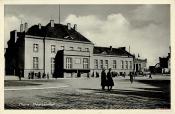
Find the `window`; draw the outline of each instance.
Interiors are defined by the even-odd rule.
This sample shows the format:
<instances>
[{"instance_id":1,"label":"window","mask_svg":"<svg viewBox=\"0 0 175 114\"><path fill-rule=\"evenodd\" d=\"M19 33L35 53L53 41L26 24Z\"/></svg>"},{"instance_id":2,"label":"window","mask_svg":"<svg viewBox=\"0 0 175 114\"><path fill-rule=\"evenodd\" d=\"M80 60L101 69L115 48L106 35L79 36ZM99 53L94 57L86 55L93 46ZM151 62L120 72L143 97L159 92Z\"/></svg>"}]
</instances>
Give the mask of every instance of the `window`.
<instances>
[{"instance_id":1,"label":"window","mask_svg":"<svg viewBox=\"0 0 175 114\"><path fill-rule=\"evenodd\" d=\"M105 60L105 68L108 69L108 60Z\"/></svg>"},{"instance_id":2,"label":"window","mask_svg":"<svg viewBox=\"0 0 175 114\"><path fill-rule=\"evenodd\" d=\"M80 47L78 47L78 51L82 51L82 48Z\"/></svg>"},{"instance_id":3,"label":"window","mask_svg":"<svg viewBox=\"0 0 175 114\"><path fill-rule=\"evenodd\" d=\"M51 74L55 73L54 72L55 66L55 58L51 58Z\"/></svg>"},{"instance_id":4,"label":"window","mask_svg":"<svg viewBox=\"0 0 175 114\"><path fill-rule=\"evenodd\" d=\"M116 69L117 67L116 60L113 60L113 69Z\"/></svg>"},{"instance_id":5,"label":"window","mask_svg":"<svg viewBox=\"0 0 175 114\"><path fill-rule=\"evenodd\" d=\"M55 47L55 45L51 45L51 53L55 53L56 52Z\"/></svg>"},{"instance_id":6,"label":"window","mask_svg":"<svg viewBox=\"0 0 175 114\"><path fill-rule=\"evenodd\" d=\"M37 44L33 44L33 52L38 52L39 50L39 45Z\"/></svg>"},{"instance_id":7,"label":"window","mask_svg":"<svg viewBox=\"0 0 175 114\"><path fill-rule=\"evenodd\" d=\"M72 67L72 58L71 57L67 57L66 60L66 67L67 69L71 69Z\"/></svg>"},{"instance_id":8,"label":"window","mask_svg":"<svg viewBox=\"0 0 175 114\"><path fill-rule=\"evenodd\" d=\"M94 68L97 69L98 69L98 60L96 58L94 61Z\"/></svg>"},{"instance_id":9,"label":"window","mask_svg":"<svg viewBox=\"0 0 175 114\"><path fill-rule=\"evenodd\" d=\"M124 69L124 61L122 59L121 64L121 69Z\"/></svg>"},{"instance_id":10,"label":"window","mask_svg":"<svg viewBox=\"0 0 175 114\"><path fill-rule=\"evenodd\" d=\"M33 57L33 69L38 69L39 67L39 62L38 57Z\"/></svg>"},{"instance_id":11,"label":"window","mask_svg":"<svg viewBox=\"0 0 175 114\"><path fill-rule=\"evenodd\" d=\"M130 69L132 69L132 61L130 61Z\"/></svg>"},{"instance_id":12,"label":"window","mask_svg":"<svg viewBox=\"0 0 175 114\"><path fill-rule=\"evenodd\" d=\"M89 68L88 59L89 58L83 58L83 67L84 69L88 69Z\"/></svg>"},{"instance_id":13,"label":"window","mask_svg":"<svg viewBox=\"0 0 175 114\"><path fill-rule=\"evenodd\" d=\"M125 65L126 69L128 69L128 61L125 61L126 65L125 63L126 67Z\"/></svg>"},{"instance_id":14,"label":"window","mask_svg":"<svg viewBox=\"0 0 175 114\"><path fill-rule=\"evenodd\" d=\"M61 46L61 50L64 50L64 46Z\"/></svg>"},{"instance_id":15,"label":"window","mask_svg":"<svg viewBox=\"0 0 175 114\"><path fill-rule=\"evenodd\" d=\"M70 50L73 50L75 48L71 47L70 46Z\"/></svg>"},{"instance_id":16,"label":"window","mask_svg":"<svg viewBox=\"0 0 175 114\"><path fill-rule=\"evenodd\" d=\"M103 69L103 60L100 60L100 68Z\"/></svg>"},{"instance_id":17,"label":"window","mask_svg":"<svg viewBox=\"0 0 175 114\"><path fill-rule=\"evenodd\" d=\"M89 48L85 48L85 51L88 52L89 52Z\"/></svg>"}]
</instances>

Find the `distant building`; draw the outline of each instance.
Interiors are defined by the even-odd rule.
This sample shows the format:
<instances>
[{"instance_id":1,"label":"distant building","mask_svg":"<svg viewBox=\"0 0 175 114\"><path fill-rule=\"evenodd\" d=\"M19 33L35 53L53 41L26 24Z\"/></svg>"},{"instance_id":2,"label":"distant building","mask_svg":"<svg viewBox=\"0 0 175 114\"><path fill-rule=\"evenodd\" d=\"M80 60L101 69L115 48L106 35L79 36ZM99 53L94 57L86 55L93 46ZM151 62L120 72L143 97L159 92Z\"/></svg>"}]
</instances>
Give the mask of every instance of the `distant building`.
<instances>
[{"instance_id":1,"label":"distant building","mask_svg":"<svg viewBox=\"0 0 175 114\"><path fill-rule=\"evenodd\" d=\"M95 46L92 42L78 32L77 31L77 27L76 23L72 29L70 22L66 25L58 24L54 23L54 20L50 20L50 22L45 26L40 25L42 24L34 25L29 28L27 23L20 25L20 33L15 30L10 32L10 39L8 42L8 47L5 54L5 70L6 74L18 75L22 72L23 76L27 78L29 73L33 73L36 75L39 73L43 74L43 73L47 74L51 77L71 77L94 76L94 74L99 74L103 67L107 69L112 68L113 72L120 74L125 73L127 76L129 73L134 71L134 62L137 62L135 67L138 67L138 70L142 70L145 65L141 63L141 67L139 60L134 60L134 56L125 50L125 47L113 48L112 46L108 47L99 47Z\"/></svg>"},{"instance_id":2,"label":"distant building","mask_svg":"<svg viewBox=\"0 0 175 114\"><path fill-rule=\"evenodd\" d=\"M144 72L146 70L147 66L147 59L145 59L135 58L134 61L134 71L137 72Z\"/></svg>"},{"instance_id":3,"label":"distant building","mask_svg":"<svg viewBox=\"0 0 175 114\"><path fill-rule=\"evenodd\" d=\"M165 74L170 74L171 70L171 66L170 61L171 63L171 55L169 52L167 57L159 57L159 63L158 63L154 66L150 66L149 68L152 74L153 73L164 73L162 74L167 73Z\"/></svg>"},{"instance_id":4,"label":"distant building","mask_svg":"<svg viewBox=\"0 0 175 114\"><path fill-rule=\"evenodd\" d=\"M170 59L171 56L169 52L167 57L159 57L159 62L160 66L162 69L162 73L170 73L171 69L171 64L170 66L171 57Z\"/></svg>"},{"instance_id":5,"label":"distant building","mask_svg":"<svg viewBox=\"0 0 175 114\"><path fill-rule=\"evenodd\" d=\"M112 70L113 72L118 74L120 75L124 74L127 75L131 72L133 72L134 56L130 54L130 53L126 51L125 47L113 48L111 47L113 46L107 47L99 47L95 46L93 51L93 55L94 63L93 71L96 75L96 73L100 73L102 69L103 68L107 69L112 68Z\"/></svg>"}]
</instances>

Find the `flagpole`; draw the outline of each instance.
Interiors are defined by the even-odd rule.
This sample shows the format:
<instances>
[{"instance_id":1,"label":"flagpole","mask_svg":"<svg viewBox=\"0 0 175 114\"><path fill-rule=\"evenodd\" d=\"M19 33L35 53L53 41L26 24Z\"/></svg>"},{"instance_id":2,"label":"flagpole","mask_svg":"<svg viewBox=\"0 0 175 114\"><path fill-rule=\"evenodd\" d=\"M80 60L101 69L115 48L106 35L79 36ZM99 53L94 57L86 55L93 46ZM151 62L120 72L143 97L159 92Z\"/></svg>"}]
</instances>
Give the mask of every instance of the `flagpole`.
<instances>
[{"instance_id":1,"label":"flagpole","mask_svg":"<svg viewBox=\"0 0 175 114\"><path fill-rule=\"evenodd\" d=\"M59 25L60 23L60 3L59 5Z\"/></svg>"}]
</instances>

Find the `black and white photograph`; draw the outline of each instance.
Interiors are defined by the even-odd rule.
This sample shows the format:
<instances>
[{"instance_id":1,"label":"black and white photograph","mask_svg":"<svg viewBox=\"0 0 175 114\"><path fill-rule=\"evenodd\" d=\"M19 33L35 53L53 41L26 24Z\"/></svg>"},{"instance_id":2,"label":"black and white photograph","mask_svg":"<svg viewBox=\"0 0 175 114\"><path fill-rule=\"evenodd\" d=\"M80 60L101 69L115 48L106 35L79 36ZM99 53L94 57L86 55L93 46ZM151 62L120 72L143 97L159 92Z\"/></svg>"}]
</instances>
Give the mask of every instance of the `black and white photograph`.
<instances>
[{"instance_id":1,"label":"black and white photograph","mask_svg":"<svg viewBox=\"0 0 175 114\"><path fill-rule=\"evenodd\" d=\"M5 4L4 7L4 71L4 110L34 110L39 109L44 110L95 109L112 109L116 110L123 109L152 109L169 110L172 108L171 101L171 42L170 26L171 12L171 4Z\"/></svg>"}]
</instances>

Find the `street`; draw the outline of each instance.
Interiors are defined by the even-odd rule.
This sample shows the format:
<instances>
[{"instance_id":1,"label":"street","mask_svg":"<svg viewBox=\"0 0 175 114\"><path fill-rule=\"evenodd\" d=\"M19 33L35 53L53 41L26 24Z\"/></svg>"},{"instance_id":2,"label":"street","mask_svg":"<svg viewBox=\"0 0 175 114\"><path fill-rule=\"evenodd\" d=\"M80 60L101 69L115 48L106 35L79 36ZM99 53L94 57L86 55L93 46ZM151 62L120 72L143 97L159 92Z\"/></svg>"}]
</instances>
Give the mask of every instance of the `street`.
<instances>
[{"instance_id":1,"label":"street","mask_svg":"<svg viewBox=\"0 0 175 114\"><path fill-rule=\"evenodd\" d=\"M168 76L156 75L152 75L153 79L149 79L148 77L137 77L131 85L128 75L126 78L120 77L113 77L114 83L113 91L101 90L100 82L100 78L70 78L46 80L24 80L20 81L16 80L5 80L5 109L170 109L170 77Z\"/></svg>"}]
</instances>

